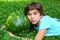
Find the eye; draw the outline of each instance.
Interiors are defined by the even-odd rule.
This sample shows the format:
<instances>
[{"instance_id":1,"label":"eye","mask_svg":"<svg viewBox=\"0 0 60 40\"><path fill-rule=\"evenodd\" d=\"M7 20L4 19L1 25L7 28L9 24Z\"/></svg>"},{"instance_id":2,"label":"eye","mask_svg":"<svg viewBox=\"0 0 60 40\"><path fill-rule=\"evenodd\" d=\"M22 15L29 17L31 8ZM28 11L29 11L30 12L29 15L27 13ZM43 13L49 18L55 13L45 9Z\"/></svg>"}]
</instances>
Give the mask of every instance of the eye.
<instances>
[{"instance_id":1,"label":"eye","mask_svg":"<svg viewBox=\"0 0 60 40\"><path fill-rule=\"evenodd\" d=\"M35 15L37 15L37 13L32 13Z\"/></svg>"}]
</instances>

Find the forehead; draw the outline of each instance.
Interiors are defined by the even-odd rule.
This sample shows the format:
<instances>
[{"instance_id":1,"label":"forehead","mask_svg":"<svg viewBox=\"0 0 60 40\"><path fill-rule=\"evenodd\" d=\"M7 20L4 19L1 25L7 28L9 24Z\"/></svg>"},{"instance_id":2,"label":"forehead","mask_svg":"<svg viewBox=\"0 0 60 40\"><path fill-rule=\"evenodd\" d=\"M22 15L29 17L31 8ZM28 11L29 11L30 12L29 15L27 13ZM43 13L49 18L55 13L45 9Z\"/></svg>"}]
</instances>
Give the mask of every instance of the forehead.
<instances>
[{"instance_id":1,"label":"forehead","mask_svg":"<svg viewBox=\"0 0 60 40\"><path fill-rule=\"evenodd\" d=\"M34 10L29 10L28 13L38 13L40 12L36 9L32 9Z\"/></svg>"}]
</instances>

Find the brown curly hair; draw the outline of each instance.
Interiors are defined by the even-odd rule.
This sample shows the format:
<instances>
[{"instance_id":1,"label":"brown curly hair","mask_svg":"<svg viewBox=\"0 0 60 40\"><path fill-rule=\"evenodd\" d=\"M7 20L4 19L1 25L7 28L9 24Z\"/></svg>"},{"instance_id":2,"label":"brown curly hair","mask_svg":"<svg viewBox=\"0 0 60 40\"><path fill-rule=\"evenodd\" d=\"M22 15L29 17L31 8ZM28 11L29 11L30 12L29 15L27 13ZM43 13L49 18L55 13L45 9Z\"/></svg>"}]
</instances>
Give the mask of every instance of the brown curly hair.
<instances>
[{"instance_id":1,"label":"brown curly hair","mask_svg":"<svg viewBox=\"0 0 60 40\"><path fill-rule=\"evenodd\" d=\"M43 11L43 7L42 7L41 3L35 2L33 2L29 4L25 7L24 12L24 14L27 15L27 14L30 10L34 10L35 9L39 11L41 15L44 15Z\"/></svg>"}]
</instances>

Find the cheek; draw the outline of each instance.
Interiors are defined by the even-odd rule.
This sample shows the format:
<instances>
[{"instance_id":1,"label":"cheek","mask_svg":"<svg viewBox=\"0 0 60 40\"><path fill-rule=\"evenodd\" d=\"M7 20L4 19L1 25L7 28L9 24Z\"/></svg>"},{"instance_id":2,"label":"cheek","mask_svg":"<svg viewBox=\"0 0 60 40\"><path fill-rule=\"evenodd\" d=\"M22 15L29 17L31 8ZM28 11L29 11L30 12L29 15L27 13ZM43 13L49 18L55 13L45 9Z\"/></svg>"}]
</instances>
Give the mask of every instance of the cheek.
<instances>
[{"instance_id":1,"label":"cheek","mask_svg":"<svg viewBox=\"0 0 60 40\"><path fill-rule=\"evenodd\" d=\"M39 19L40 19L40 15L37 15L36 18Z\"/></svg>"},{"instance_id":2,"label":"cheek","mask_svg":"<svg viewBox=\"0 0 60 40\"><path fill-rule=\"evenodd\" d=\"M38 22L40 19L40 17L38 17L37 20Z\"/></svg>"},{"instance_id":3,"label":"cheek","mask_svg":"<svg viewBox=\"0 0 60 40\"><path fill-rule=\"evenodd\" d=\"M26 17L30 20L32 19L28 16Z\"/></svg>"},{"instance_id":4,"label":"cheek","mask_svg":"<svg viewBox=\"0 0 60 40\"><path fill-rule=\"evenodd\" d=\"M41 18L41 16L38 16L36 18L38 22Z\"/></svg>"}]
</instances>

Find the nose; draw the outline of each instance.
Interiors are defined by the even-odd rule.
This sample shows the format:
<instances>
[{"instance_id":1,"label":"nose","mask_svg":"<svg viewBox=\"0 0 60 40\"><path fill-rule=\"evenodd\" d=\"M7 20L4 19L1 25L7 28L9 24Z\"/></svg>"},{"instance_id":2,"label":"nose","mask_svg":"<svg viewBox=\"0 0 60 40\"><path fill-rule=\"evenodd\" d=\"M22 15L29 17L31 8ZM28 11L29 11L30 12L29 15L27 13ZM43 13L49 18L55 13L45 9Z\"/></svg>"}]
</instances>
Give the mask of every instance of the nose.
<instances>
[{"instance_id":1,"label":"nose","mask_svg":"<svg viewBox=\"0 0 60 40\"><path fill-rule=\"evenodd\" d=\"M34 17L35 16L31 15L31 19L34 19Z\"/></svg>"}]
</instances>

